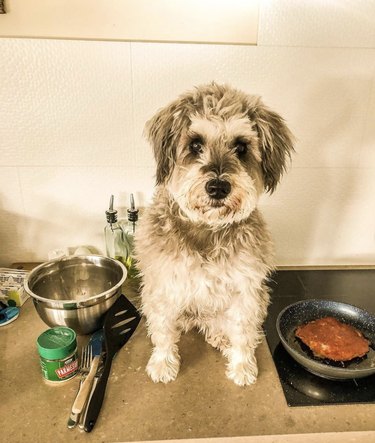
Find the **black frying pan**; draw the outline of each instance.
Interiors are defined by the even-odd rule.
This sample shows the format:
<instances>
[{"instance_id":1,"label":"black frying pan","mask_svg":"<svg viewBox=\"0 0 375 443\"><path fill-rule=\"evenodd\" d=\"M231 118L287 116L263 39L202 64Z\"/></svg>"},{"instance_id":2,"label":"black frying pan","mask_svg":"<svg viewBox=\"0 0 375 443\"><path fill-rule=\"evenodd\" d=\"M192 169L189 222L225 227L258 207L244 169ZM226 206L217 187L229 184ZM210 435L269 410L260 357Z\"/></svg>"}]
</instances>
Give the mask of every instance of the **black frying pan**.
<instances>
[{"instance_id":1,"label":"black frying pan","mask_svg":"<svg viewBox=\"0 0 375 443\"><path fill-rule=\"evenodd\" d=\"M360 378L375 374L375 316L366 311L351 305L335 301L310 299L301 301L288 306L278 315L276 326L281 341L287 352L299 363L312 373L325 378L340 380ZM344 323L350 324L359 330L371 343L370 350L366 357L349 363L346 367L338 367L322 360L316 359L312 356L301 346L301 342L295 337L295 331L298 326L309 322L316 319L321 318L331 316Z\"/></svg>"}]
</instances>

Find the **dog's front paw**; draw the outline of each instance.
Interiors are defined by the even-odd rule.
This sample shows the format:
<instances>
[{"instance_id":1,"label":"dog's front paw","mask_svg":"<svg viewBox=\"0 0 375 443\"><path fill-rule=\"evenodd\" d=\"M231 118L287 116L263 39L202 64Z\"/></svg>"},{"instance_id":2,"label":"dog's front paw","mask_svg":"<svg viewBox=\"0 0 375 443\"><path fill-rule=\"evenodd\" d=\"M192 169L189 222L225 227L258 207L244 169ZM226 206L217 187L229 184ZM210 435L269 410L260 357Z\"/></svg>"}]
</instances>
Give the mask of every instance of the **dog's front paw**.
<instances>
[{"instance_id":1,"label":"dog's front paw","mask_svg":"<svg viewBox=\"0 0 375 443\"><path fill-rule=\"evenodd\" d=\"M167 383L176 379L177 375L179 371L180 363L178 354L172 353L164 354L166 353L160 353L156 350L154 350L148 363L146 368L146 372L155 383L160 382Z\"/></svg>"},{"instance_id":2,"label":"dog's front paw","mask_svg":"<svg viewBox=\"0 0 375 443\"><path fill-rule=\"evenodd\" d=\"M231 380L236 384L240 386L250 385L255 383L257 379L258 372L257 363L241 362L233 365L229 363L226 373L227 377Z\"/></svg>"}]
</instances>

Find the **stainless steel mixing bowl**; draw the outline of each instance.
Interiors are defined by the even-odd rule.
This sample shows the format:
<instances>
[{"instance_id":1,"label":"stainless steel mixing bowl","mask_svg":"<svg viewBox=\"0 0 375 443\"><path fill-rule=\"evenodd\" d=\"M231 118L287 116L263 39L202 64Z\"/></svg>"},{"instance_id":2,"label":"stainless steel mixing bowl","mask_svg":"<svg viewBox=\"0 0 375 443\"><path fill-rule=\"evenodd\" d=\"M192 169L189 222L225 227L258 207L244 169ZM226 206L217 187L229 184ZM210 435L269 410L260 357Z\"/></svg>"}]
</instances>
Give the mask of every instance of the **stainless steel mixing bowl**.
<instances>
[{"instance_id":1,"label":"stainless steel mixing bowl","mask_svg":"<svg viewBox=\"0 0 375 443\"><path fill-rule=\"evenodd\" d=\"M96 255L66 257L50 261L42 264L33 269L28 276L25 283L25 290L32 297L36 310L43 321L50 326L66 326L75 330L77 334L88 334L98 329L102 326L105 314L112 305L122 293L122 287L127 275L126 267L118 261L107 257Z\"/></svg>"}]
</instances>

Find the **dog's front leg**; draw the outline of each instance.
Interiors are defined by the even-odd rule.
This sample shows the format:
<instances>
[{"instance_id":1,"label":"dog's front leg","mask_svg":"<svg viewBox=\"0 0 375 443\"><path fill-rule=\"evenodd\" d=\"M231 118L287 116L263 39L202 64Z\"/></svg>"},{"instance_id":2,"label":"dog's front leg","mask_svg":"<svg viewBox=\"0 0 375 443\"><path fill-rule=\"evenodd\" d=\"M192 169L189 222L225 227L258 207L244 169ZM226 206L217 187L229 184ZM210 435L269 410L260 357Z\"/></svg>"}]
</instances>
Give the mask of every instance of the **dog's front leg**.
<instances>
[{"instance_id":1,"label":"dog's front leg","mask_svg":"<svg viewBox=\"0 0 375 443\"><path fill-rule=\"evenodd\" d=\"M154 382L160 382L167 383L174 380L177 376L180 365L180 358L177 344L180 337L180 332L178 328L177 314L166 316L161 313L159 308L157 314L154 312L147 316L148 330L152 343L154 347L150 358L146 368L148 374Z\"/></svg>"},{"instance_id":2,"label":"dog's front leg","mask_svg":"<svg viewBox=\"0 0 375 443\"><path fill-rule=\"evenodd\" d=\"M257 378L258 372L257 363L255 355L255 348L250 346L245 343L237 343L225 350L225 354L228 358L228 362L226 374L228 378L238 385L241 386L249 385L255 383Z\"/></svg>"},{"instance_id":3,"label":"dog's front leg","mask_svg":"<svg viewBox=\"0 0 375 443\"><path fill-rule=\"evenodd\" d=\"M230 346L224 350L223 354L228 358L228 362L226 374L229 379L233 380L236 384L241 386L248 385L255 383L258 375L258 369L255 354L255 350L262 338L261 326L264 318L260 312L253 312L251 316L246 315L246 311L240 306L234 306L229 310L226 325L226 329L225 333L229 340Z\"/></svg>"}]
</instances>

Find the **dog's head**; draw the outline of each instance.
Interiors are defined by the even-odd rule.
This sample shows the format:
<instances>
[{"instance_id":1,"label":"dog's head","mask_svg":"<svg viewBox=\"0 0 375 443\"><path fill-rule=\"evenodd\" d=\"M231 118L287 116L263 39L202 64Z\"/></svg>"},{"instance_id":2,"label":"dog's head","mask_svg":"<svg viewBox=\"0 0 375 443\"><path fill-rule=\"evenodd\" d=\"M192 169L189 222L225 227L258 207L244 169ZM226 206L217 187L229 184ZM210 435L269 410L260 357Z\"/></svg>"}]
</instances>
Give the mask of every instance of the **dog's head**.
<instances>
[{"instance_id":1,"label":"dog's head","mask_svg":"<svg viewBox=\"0 0 375 443\"><path fill-rule=\"evenodd\" d=\"M158 185L165 185L186 216L193 221L202 221L212 225L219 225L241 220L248 217L256 206L260 194L264 191L273 193L285 169L287 160L293 150L292 135L279 115L267 108L257 96L250 96L228 86L213 83L199 87L183 95L156 114L146 125L146 134L153 147L157 166L156 180Z\"/></svg>"}]
</instances>

